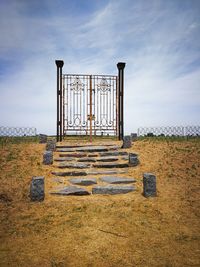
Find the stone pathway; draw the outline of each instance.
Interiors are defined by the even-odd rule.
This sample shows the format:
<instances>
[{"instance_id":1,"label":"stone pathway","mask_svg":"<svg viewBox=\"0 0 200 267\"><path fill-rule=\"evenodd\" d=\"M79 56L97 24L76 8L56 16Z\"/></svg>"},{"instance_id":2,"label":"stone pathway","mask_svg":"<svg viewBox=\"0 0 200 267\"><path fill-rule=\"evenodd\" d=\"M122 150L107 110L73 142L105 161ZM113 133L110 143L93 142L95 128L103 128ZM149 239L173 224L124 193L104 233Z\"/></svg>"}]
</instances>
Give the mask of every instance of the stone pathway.
<instances>
[{"instance_id":1,"label":"stone pathway","mask_svg":"<svg viewBox=\"0 0 200 267\"><path fill-rule=\"evenodd\" d=\"M54 153L54 160L53 165L54 169L52 172L53 175L52 182L56 183L63 184L63 188L55 188L49 193L56 195L79 195L102 194L123 194L135 191L135 186L131 185L137 181L134 178L120 177L120 174L128 173L128 169L133 167L129 163L129 156L128 152L115 145L108 144L100 146L94 145L72 145L58 144Z\"/></svg>"}]
</instances>

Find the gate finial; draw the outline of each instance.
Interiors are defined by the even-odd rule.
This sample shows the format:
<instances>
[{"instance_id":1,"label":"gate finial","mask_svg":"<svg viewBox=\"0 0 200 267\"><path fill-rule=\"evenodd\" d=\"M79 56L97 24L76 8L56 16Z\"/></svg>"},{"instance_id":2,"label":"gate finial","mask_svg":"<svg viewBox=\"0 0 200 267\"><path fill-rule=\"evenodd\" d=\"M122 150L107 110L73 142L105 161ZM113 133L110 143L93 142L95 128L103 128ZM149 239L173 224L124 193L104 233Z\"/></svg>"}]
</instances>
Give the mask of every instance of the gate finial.
<instances>
[{"instance_id":1,"label":"gate finial","mask_svg":"<svg viewBox=\"0 0 200 267\"><path fill-rule=\"evenodd\" d=\"M62 60L55 60L56 66L60 68L62 68L64 64L64 61Z\"/></svg>"},{"instance_id":2,"label":"gate finial","mask_svg":"<svg viewBox=\"0 0 200 267\"><path fill-rule=\"evenodd\" d=\"M127 63L121 62L120 61L117 65L117 68L120 69L124 69L126 64Z\"/></svg>"}]
</instances>

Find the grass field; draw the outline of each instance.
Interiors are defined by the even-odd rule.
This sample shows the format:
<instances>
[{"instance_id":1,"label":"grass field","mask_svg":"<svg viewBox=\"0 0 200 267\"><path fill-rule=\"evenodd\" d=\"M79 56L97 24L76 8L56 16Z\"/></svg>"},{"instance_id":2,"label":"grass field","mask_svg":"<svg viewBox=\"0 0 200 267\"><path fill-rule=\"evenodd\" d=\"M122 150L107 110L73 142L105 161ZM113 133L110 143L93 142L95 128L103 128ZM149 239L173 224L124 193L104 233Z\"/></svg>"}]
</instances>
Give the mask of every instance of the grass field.
<instances>
[{"instance_id":1,"label":"grass field","mask_svg":"<svg viewBox=\"0 0 200 267\"><path fill-rule=\"evenodd\" d=\"M128 151L138 153L141 163L138 167L132 168L127 176L137 178L137 191L130 194L110 196L96 195L77 197L63 197L53 196L48 193L56 183L52 181L53 177L50 173L53 167L42 165L42 154L46 146L31 140L25 142L7 139L0 142L0 266L17 267L39 266L62 267L66 266L95 267L161 266L165 267L180 266L200 266L200 204L199 200L200 194L200 139L165 139L148 138L137 141ZM31 178L37 176L45 176L46 197L44 202L38 203L30 202L28 195ZM156 198L145 199L142 195L142 176L144 172L156 173L158 194Z\"/></svg>"}]
</instances>

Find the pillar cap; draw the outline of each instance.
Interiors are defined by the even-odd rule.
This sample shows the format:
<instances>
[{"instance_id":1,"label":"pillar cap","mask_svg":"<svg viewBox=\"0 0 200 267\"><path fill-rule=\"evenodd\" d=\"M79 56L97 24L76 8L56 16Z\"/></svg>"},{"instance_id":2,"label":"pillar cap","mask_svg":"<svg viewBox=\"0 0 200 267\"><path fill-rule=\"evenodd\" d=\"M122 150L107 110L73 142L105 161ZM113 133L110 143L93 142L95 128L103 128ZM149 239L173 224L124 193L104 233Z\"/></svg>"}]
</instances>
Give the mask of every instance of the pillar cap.
<instances>
[{"instance_id":1,"label":"pillar cap","mask_svg":"<svg viewBox=\"0 0 200 267\"><path fill-rule=\"evenodd\" d=\"M117 63L117 68L120 69L124 69L126 64L127 63L122 62L118 62L120 63Z\"/></svg>"},{"instance_id":2,"label":"pillar cap","mask_svg":"<svg viewBox=\"0 0 200 267\"><path fill-rule=\"evenodd\" d=\"M62 68L64 64L64 61L62 60L55 60L56 66Z\"/></svg>"}]
</instances>

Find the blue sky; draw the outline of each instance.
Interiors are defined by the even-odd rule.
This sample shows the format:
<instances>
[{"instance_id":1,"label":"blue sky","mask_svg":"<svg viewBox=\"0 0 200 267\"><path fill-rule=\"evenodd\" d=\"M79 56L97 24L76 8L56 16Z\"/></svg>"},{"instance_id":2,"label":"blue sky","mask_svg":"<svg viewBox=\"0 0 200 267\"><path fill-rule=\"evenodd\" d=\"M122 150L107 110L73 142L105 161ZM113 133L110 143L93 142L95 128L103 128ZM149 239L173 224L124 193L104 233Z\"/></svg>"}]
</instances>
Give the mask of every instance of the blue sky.
<instances>
[{"instance_id":1,"label":"blue sky","mask_svg":"<svg viewBox=\"0 0 200 267\"><path fill-rule=\"evenodd\" d=\"M0 97L1 101L0 110L0 126L35 126L39 133L55 134L56 128L56 72L55 59L63 59L65 63L63 71L67 73L108 74L117 74L116 62L126 62L125 75L125 133L135 132L139 126L190 125L199 124L200 112L200 0L101 0L78 0L74 1L62 0L0 0Z\"/></svg>"}]
</instances>

